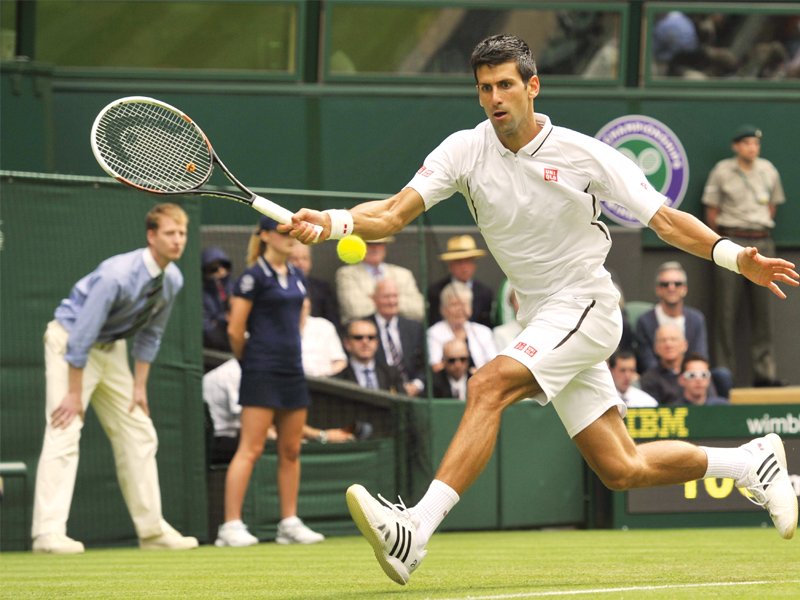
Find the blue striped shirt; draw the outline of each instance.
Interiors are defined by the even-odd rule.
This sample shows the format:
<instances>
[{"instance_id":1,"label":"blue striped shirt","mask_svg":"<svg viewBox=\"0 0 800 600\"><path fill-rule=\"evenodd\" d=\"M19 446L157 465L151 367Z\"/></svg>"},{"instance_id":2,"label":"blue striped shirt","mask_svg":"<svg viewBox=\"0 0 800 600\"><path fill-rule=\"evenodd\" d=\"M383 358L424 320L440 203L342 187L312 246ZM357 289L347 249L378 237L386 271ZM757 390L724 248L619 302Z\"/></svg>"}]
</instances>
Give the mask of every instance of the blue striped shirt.
<instances>
[{"instance_id":1,"label":"blue striped shirt","mask_svg":"<svg viewBox=\"0 0 800 600\"><path fill-rule=\"evenodd\" d=\"M132 327L147 300L146 296L152 280L161 270L148 249L144 248L113 256L105 260L92 272L82 278L75 284L67 298L63 299L55 312L55 318L69 333L65 360L76 368L83 368L86 364L91 347L97 343L109 343L122 338L124 333ZM177 266L170 262L165 271L163 288L148 323L133 336L133 355L136 360L151 363L158 353L162 336L177 294L183 286L183 277Z\"/></svg>"}]
</instances>

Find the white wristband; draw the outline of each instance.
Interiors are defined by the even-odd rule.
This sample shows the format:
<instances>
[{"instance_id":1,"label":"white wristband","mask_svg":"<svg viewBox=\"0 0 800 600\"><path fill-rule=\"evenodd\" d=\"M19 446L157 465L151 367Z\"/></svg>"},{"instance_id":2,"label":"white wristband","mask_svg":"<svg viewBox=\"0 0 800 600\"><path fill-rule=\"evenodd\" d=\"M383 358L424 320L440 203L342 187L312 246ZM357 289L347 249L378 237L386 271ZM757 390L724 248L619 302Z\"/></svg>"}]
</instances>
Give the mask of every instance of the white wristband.
<instances>
[{"instance_id":1,"label":"white wristband","mask_svg":"<svg viewBox=\"0 0 800 600\"><path fill-rule=\"evenodd\" d=\"M323 212L328 214L331 220L331 231L329 239L340 239L353 233L354 225L352 214L348 210L336 209L330 209Z\"/></svg>"},{"instance_id":2,"label":"white wristband","mask_svg":"<svg viewBox=\"0 0 800 600\"><path fill-rule=\"evenodd\" d=\"M727 238L719 238L712 248L711 257L713 262L738 274L740 273L737 260L739 253L745 248L733 242Z\"/></svg>"}]
</instances>

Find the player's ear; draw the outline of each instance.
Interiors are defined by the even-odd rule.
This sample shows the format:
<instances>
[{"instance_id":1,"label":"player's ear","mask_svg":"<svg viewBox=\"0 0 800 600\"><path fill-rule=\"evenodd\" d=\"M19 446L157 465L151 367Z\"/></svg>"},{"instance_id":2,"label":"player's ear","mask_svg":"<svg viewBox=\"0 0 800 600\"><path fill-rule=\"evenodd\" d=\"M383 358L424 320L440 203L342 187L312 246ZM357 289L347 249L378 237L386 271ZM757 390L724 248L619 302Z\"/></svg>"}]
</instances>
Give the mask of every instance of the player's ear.
<instances>
[{"instance_id":1,"label":"player's ear","mask_svg":"<svg viewBox=\"0 0 800 600\"><path fill-rule=\"evenodd\" d=\"M533 99L538 96L540 85L539 79L536 74L529 79L528 84L528 94L530 99Z\"/></svg>"}]
</instances>

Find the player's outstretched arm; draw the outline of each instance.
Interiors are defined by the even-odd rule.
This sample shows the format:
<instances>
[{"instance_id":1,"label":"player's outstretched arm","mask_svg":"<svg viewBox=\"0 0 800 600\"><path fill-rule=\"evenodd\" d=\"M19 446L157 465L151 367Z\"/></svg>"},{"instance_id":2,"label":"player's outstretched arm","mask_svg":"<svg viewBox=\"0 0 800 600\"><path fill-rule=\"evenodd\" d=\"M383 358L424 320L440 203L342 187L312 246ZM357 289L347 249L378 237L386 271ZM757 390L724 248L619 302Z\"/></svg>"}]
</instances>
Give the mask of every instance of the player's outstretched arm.
<instances>
[{"instance_id":1,"label":"player's outstretched arm","mask_svg":"<svg viewBox=\"0 0 800 600\"><path fill-rule=\"evenodd\" d=\"M392 197L382 200L364 202L347 211L318 211L304 208L294 214L290 225L280 225L277 230L288 233L300 241L307 244L334 238L342 237L341 224L341 216L335 213L348 212L352 222L352 227L348 224L346 233L356 233L366 240L382 238L397 233L424 211L424 202L419 193L412 188L405 188ZM318 239L313 228L314 224L321 226L323 230Z\"/></svg>"},{"instance_id":2,"label":"player's outstretched arm","mask_svg":"<svg viewBox=\"0 0 800 600\"><path fill-rule=\"evenodd\" d=\"M655 214L648 225L652 229L666 242L682 250L705 259L713 260L712 250L720 238L716 233L695 217L685 212L674 209L664 205ZM779 258L765 257L759 254L756 248L748 247L741 250L736 257L736 265L740 273L755 283L765 287L781 299L785 299L786 295L776 284L782 283L795 287L800 286L800 276L795 270L795 264Z\"/></svg>"}]
</instances>

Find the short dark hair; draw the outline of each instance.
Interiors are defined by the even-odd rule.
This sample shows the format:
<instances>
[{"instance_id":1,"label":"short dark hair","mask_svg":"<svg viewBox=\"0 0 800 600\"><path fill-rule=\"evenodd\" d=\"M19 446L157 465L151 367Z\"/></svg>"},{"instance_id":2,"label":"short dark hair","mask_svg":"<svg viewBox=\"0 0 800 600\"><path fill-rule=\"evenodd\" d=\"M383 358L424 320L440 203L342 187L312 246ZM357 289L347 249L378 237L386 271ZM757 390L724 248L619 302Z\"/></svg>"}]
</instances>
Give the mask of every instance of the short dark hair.
<instances>
[{"instance_id":1,"label":"short dark hair","mask_svg":"<svg viewBox=\"0 0 800 600\"><path fill-rule=\"evenodd\" d=\"M509 62L516 62L518 71L523 81L527 83L529 79L537 74L536 64L531 51L526 42L516 36L503 34L492 36L481 41L474 49L470 58L470 64L477 82L477 69L481 66L495 66Z\"/></svg>"},{"instance_id":2,"label":"short dark hair","mask_svg":"<svg viewBox=\"0 0 800 600\"><path fill-rule=\"evenodd\" d=\"M681 373L686 372L686 365L690 362L697 361L701 361L706 363L706 365L710 367L710 363L708 358L704 355L696 352L692 352L685 355L682 361L681 366Z\"/></svg>"},{"instance_id":3,"label":"short dark hair","mask_svg":"<svg viewBox=\"0 0 800 600\"><path fill-rule=\"evenodd\" d=\"M614 368L618 360L626 360L635 359L636 357L634 353L628 350L617 350L609 357L608 362L609 368Z\"/></svg>"}]
</instances>

